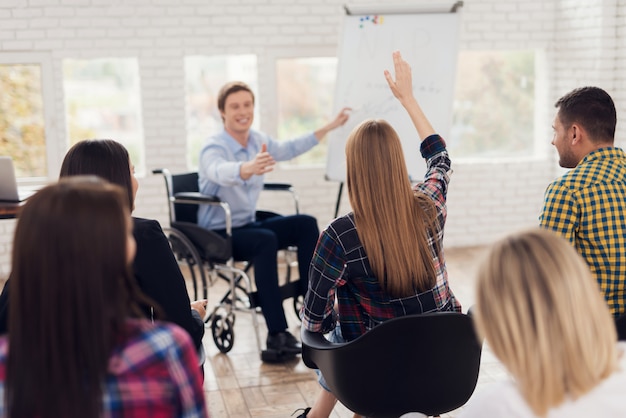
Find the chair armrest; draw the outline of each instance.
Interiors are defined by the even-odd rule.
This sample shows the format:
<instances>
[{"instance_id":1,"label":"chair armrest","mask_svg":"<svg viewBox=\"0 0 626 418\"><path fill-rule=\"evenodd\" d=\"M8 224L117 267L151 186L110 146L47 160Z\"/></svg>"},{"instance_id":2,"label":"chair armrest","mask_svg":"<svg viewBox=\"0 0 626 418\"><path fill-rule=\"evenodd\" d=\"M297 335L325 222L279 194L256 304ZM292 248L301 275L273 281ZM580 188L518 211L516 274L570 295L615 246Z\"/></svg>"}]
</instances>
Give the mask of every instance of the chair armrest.
<instances>
[{"instance_id":1,"label":"chair armrest","mask_svg":"<svg viewBox=\"0 0 626 418\"><path fill-rule=\"evenodd\" d=\"M318 356L320 351L325 351L334 349L346 343L334 343L326 339L325 334L310 331L301 326L302 357L303 361L308 368L314 369L318 369L314 359Z\"/></svg>"},{"instance_id":2,"label":"chair armrest","mask_svg":"<svg viewBox=\"0 0 626 418\"><path fill-rule=\"evenodd\" d=\"M325 338L324 334L310 331L302 327L301 330L301 337L302 343L312 348L321 350L334 348L339 344L331 342Z\"/></svg>"},{"instance_id":3,"label":"chair armrest","mask_svg":"<svg viewBox=\"0 0 626 418\"><path fill-rule=\"evenodd\" d=\"M264 183L263 188L264 190L273 191L285 190L289 190L292 188L292 184L288 183L277 183L273 182L271 183Z\"/></svg>"},{"instance_id":4,"label":"chair armrest","mask_svg":"<svg viewBox=\"0 0 626 418\"><path fill-rule=\"evenodd\" d=\"M217 196L211 195L205 195L201 193L197 192L182 192L174 194L175 203L182 203L179 201L189 201L187 203L195 203L199 204L212 203L221 203L221 200Z\"/></svg>"},{"instance_id":5,"label":"chair armrest","mask_svg":"<svg viewBox=\"0 0 626 418\"><path fill-rule=\"evenodd\" d=\"M162 168L152 169L152 174L163 174L163 170Z\"/></svg>"}]
</instances>

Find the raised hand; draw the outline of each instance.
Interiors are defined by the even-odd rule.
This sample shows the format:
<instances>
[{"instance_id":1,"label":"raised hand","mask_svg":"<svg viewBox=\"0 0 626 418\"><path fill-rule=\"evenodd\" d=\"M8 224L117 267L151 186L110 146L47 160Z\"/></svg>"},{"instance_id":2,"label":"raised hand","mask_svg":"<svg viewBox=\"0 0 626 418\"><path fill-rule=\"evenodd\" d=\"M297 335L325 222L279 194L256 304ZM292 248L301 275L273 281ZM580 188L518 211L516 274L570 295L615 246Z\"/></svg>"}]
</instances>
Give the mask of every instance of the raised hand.
<instances>
[{"instance_id":1,"label":"raised hand","mask_svg":"<svg viewBox=\"0 0 626 418\"><path fill-rule=\"evenodd\" d=\"M393 58L395 73L395 81L388 70L384 70L384 75L393 94L397 98L408 113L421 139L423 139L435 133L433 128L421 108L414 96L413 91L411 67L402 57L399 51L393 52Z\"/></svg>"},{"instance_id":2,"label":"raised hand","mask_svg":"<svg viewBox=\"0 0 626 418\"><path fill-rule=\"evenodd\" d=\"M388 69L383 72L392 92L396 98L402 102L413 99L414 98L413 94L412 75L411 68L407 61L403 59L399 51L395 51L393 54L393 58L395 73L395 81Z\"/></svg>"}]
</instances>

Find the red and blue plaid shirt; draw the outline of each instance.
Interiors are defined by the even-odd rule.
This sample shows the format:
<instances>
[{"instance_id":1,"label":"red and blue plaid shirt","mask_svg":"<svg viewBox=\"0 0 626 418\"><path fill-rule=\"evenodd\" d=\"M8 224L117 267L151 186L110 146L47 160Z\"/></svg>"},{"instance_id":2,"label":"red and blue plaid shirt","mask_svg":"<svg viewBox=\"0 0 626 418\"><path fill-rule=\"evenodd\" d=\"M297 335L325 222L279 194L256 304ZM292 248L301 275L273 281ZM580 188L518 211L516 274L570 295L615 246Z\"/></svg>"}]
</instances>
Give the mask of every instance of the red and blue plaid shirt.
<instances>
[{"instance_id":1,"label":"red and blue plaid shirt","mask_svg":"<svg viewBox=\"0 0 626 418\"><path fill-rule=\"evenodd\" d=\"M382 289L372 271L366 254L357 233L352 213L334 220L322 233L313 256L309 273L309 287L301 314L303 326L310 331L326 333L333 329L339 317L343 337L347 341L351 341L383 321L399 316L445 310L462 311L448 284L443 252L437 252L437 247L442 248L443 230L446 218L446 194L449 181L450 161L443 139L438 135L431 135L421 143L421 154L427 161L427 171L424 182L417 185L413 188L431 198L437 208L438 230L436 236L429 236L429 244L437 277L436 285L430 290L401 298L394 298ZM335 294L337 294L339 309L339 316L334 309Z\"/></svg>"},{"instance_id":2,"label":"red and blue plaid shirt","mask_svg":"<svg viewBox=\"0 0 626 418\"><path fill-rule=\"evenodd\" d=\"M109 361L108 374L103 387L103 418L170 418L174 417L197 418L208 418L197 355L189 335L181 328L172 324L158 323L153 324L146 320L134 320L128 319L126 339L114 348ZM7 335L0 338L0 416L7 416L4 389L6 374L6 363L9 346Z\"/></svg>"}]
</instances>

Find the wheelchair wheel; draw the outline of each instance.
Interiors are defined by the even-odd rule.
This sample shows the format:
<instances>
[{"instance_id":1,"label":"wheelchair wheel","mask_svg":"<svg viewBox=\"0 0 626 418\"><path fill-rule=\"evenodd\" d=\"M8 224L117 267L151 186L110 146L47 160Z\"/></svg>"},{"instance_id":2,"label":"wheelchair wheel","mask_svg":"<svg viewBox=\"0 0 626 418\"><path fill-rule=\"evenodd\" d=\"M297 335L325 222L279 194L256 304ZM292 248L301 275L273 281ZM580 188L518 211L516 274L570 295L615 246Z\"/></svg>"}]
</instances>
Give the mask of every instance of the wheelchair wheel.
<instances>
[{"instance_id":1,"label":"wheelchair wheel","mask_svg":"<svg viewBox=\"0 0 626 418\"><path fill-rule=\"evenodd\" d=\"M208 293L207 278L204 269L203 261L195 248L189 239L181 232L173 228L162 228L167 236L173 252L178 260L181 271L186 278L190 279L193 287L193 300L208 299Z\"/></svg>"},{"instance_id":2,"label":"wheelchair wheel","mask_svg":"<svg viewBox=\"0 0 626 418\"><path fill-rule=\"evenodd\" d=\"M213 340L220 352L227 353L232 349L234 342L234 332L233 328L234 322L233 318L229 315L223 316L216 313L213 317L211 325Z\"/></svg>"}]
</instances>

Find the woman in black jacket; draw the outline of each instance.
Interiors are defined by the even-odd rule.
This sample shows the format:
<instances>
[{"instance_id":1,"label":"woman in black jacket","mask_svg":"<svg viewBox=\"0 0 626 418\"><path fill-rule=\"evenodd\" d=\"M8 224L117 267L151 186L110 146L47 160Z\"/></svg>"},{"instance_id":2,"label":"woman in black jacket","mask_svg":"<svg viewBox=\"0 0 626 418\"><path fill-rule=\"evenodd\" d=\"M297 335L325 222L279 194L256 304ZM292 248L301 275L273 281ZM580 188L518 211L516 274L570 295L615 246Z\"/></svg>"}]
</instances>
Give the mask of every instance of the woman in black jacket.
<instances>
[{"instance_id":1,"label":"woman in black jacket","mask_svg":"<svg viewBox=\"0 0 626 418\"><path fill-rule=\"evenodd\" d=\"M203 319L206 311L206 300L190 302L182 274L159 223L154 220L133 217L133 234L137 244L137 250L133 266L134 275L142 292L154 302L156 306L144 306L146 317L164 320L177 324L189 333L197 350L201 347L204 331ZM79 175L96 175L124 188L128 195L130 207L134 209L134 201L138 186L138 182L134 176L134 167L131 163L127 149L118 142L109 139L95 140L78 141L67 153L61 167L60 177ZM0 297L0 334L7 332L8 301L8 281Z\"/></svg>"}]
</instances>

